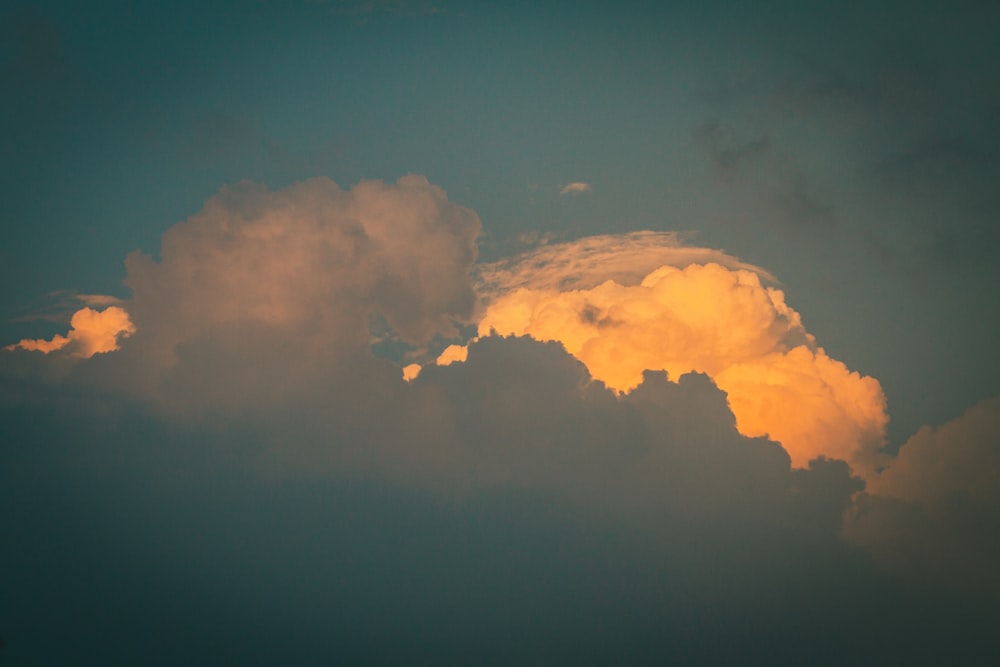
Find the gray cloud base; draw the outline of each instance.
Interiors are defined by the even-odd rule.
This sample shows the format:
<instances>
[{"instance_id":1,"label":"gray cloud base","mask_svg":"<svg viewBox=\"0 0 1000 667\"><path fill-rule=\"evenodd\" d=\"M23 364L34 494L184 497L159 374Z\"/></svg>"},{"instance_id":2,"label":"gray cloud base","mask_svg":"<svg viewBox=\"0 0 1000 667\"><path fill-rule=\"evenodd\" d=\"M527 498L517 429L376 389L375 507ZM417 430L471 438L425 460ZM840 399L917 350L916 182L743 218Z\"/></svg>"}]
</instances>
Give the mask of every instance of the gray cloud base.
<instances>
[{"instance_id":1,"label":"gray cloud base","mask_svg":"<svg viewBox=\"0 0 1000 667\"><path fill-rule=\"evenodd\" d=\"M448 333L475 310L471 278L479 220L418 176L392 185L365 182L346 192L328 180L311 181L276 193L248 185L221 194L192 219L166 232L159 260L133 254L126 265L137 332L116 352L76 361L17 350L0 355L0 519L6 533L0 568L9 587L0 600L0 627L12 664L213 664L578 663L922 664L984 664L996 654L997 588L989 586L991 517L995 517L995 423L987 407L902 446L899 469L866 496L845 462L822 459L795 471L778 443L740 436L724 395L706 376L646 373L640 386L625 397L610 392L558 344L489 336L469 346L467 362L425 369L414 382L404 382L399 366L371 354L370 319L382 316L404 340L417 343ZM935 496L915 492L941 448L957 457L948 470L977 470L975 484L935 477ZM892 566L921 550L944 527L958 536L947 559ZM925 531L918 510L928 507L936 522Z\"/></svg>"},{"instance_id":2,"label":"gray cloud base","mask_svg":"<svg viewBox=\"0 0 1000 667\"><path fill-rule=\"evenodd\" d=\"M893 577L838 537L841 514L860 485L843 462L821 460L793 473L780 446L737 434L723 396L704 376L686 376L676 385L653 373L627 400L612 396L557 346L523 339L486 339L472 346L467 363L428 369L413 385L391 376L377 358L357 366L377 378L344 391L335 380L320 401L255 410L239 419L166 419L119 396L5 380L0 503L8 545L0 559L9 584L0 611L9 657L51 664L218 662L322 664L331 660L365 664L429 662L504 664L525 659L560 664L739 662L753 664L879 664L899 660L925 665L955 659L970 665L990 654L996 613L990 596L945 584L948 580Z\"/></svg>"}]
</instances>

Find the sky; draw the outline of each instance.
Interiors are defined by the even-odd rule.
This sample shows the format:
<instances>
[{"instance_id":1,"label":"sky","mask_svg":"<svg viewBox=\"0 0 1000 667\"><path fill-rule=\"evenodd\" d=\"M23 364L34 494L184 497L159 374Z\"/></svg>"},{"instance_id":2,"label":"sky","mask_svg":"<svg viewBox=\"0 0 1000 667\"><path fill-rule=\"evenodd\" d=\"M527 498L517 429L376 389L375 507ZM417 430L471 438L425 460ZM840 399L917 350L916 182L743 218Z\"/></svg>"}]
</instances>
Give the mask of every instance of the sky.
<instances>
[{"instance_id":1,"label":"sky","mask_svg":"<svg viewBox=\"0 0 1000 667\"><path fill-rule=\"evenodd\" d=\"M0 5L0 223L0 523L3 527L0 664L996 664L1000 549L1000 271L991 251L1000 240L1000 59L994 3L662 3L256 0L248 2L16 2Z\"/></svg>"}]
</instances>

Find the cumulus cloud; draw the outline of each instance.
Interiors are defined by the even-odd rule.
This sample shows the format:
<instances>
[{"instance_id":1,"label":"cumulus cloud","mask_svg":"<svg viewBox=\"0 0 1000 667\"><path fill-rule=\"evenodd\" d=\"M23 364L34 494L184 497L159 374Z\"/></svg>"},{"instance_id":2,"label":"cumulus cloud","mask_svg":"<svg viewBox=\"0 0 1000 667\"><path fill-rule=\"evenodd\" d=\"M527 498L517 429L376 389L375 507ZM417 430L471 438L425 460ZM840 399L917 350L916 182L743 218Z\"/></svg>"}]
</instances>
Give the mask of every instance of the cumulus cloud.
<instances>
[{"instance_id":1,"label":"cumulus cloud","mask_svg":"<svg viewBox=\"0 0 1000 667\"><path fill-rule=\"evenodd\" d=\"M867 472L875 467L887 419L879 382L853 372L819 348L768 272L716 250L686 246L677 234L642 232L540 246L515 258L474 267L480 223L474 212L449 202L444 191L411 174L392 185L370 180L345 191L328 179L314 179L276 192L248 183L225 189L207 202L202 211L164 233L158 260L136 252L127 258L128 314L118 306L109 307L98 321L94 310L80 310L69 337L23 342L20 347L48 351L76 342L80 357L114 349L119 336L137 332L120 358L101 371L116 387L124 386L174 410L243 409L327 385L360 363L373 372L371 325L377 319L405 344L426 344L435 336L455 339L458 323L478 322L479 337L494 333L560 342L597 380L622 393L636 389L646 370L665 370L673 381L690 372L706 373L726 394L741 434L768 437L781 443L799 468L817 456L840 458ZM436 357L439 366L465 361L467 347L455 343ZM401 372L412 381L421 371L412 365ZM477 291L485 306L476 313Z\"/></svg>"},{"instance_id":2,"label":"cumulus cloud","mask_svg":"<svg viewBox=\"0 0 1000 667\"><path fill-rule=\"evenodd\" d=\"M611 259L612 238L546 247L526 259L485 272L494 295L479 323L479 334L523 335L560 342L598 378L616 390L627 392L639 385L644 370L666 370L672 379L689 372L705 372L726 392L741 432L753 436L768 435L783 444L798 467L819 455L844 459L869 471L875 467L888 420L884 396L877 380L859 375L826 354L804 327L798 313L786 304L783 292L762 282L770 277L716 251L674 247L675 237L633 236L622 239L625 250L621 259Z\"/></svg>"},{"instance_id":3,"label":"cumulus cloud","mask_svg":"<svg viewBox=\"0 0 1000 667\"><path fill-rule=\"evenodd\" d=\"M406 381L410 381L416 378L419 374L422 368L419 364L415 363L411 363L403 367L403 379Z\"/></svg>"},{"instance_id":4,"label":"cumulus cloud","mask_svg":"<svg viewBox=\"0 0 1000 667\"><path fill-rule=\"evenodd\" d=\"M15 344L8 345L4 349L10 351L21 349L31 351L39 351L46 354L60 350L64 350L74 357L88 358L96 354L111 352L119 349L119 340L130 336L137 331L126 310L117 306L111 306L99 311L88 307L75 311L70 322L71 329L66 336L57 334L51 340L39 339L24 339ZM92 301L103 303L108 302L103 298Z\"/></svg>"},{"instance_id":5,"label":"cumulus cloud","mask_svg":"<svg viewBox=\"0 0 1000 667\"><path fill-rule=\"evenodd\" d=\"M959 417L936 429L925 425L901 447L898 454L873 483L872 493L921 502L935 502L957 494L964 494L1000 506L1000 407L1000 396L978 403Z\"/></svg>"},{"instance_id":6,"label":"cumulus cloud","mask_svg":"<svg viewBox=\"0 0 1000 667\"><path fill-rule=\"evenodd\" d=\"M904 444L882 472L870 482L867 494L861 497L849 516L844 529L847 538L871 551L887 566L913 575L942 577L974 587L986 587L1000 592L1000 576L995 568L1000 556L1000 537L996 529L1000 521L1000 396L979 403L957 418L937 428L924 426Z\"/></svg>"},{"instance_id":7,"label":"cumulus cloud","mask_svg":"<svg viewBox=\"0 0 1000 667\"><path fill-rule=\"evenodd\" d=\"M133 291L128 306L139 332L127 351L129 373L150 392L167 392L184 401L186 384L236 405L255 392L263 400L309 378L317 378L339 363L369 352L372 321L383 320L397 337L408 343L423 343L437 335L454 337L456 324L470 319L477 299L468 274L476 256L480 222L474 211L449 202L443 190L412 174L392 184L364 180L346 191L328 179L313 179L276 192L250 182L227 188L209 200L200 212L164 233L158 260L139 252L128 255L126 285ZM238 388L223 379L214 382L231 371L243 374ZM202 385L196 377L211 374Z\"/></svg>"}]
</instances>

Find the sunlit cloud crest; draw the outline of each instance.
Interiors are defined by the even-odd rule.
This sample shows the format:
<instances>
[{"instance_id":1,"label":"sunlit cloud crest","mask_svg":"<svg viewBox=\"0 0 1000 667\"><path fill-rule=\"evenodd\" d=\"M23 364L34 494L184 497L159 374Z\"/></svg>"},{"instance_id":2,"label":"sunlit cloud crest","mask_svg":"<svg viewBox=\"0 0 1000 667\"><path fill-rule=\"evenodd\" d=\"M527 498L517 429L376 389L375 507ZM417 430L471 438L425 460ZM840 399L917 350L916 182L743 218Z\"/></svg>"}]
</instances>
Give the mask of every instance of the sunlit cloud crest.
<instances>
[{"instance_id":1,"label":"sunlit cloud crest","mask_svg":"<svg viewBox=\"0 0 1000 667\"><path fill-rule=\"evenodd\" d=\"M760 272L712 262L654 268L636 284L623 284L611 278L588 288L562 289L556 266L562 266L573 284L581 284L591 253L567 243L561 248L545 248L545 253L564 253L571 257L553 265L524 262L503 274L502 284L519 286L492 298L479 325L479 334L526 335L545 341L557 341L585 364L593 376L615 390L628 393L642 382L643 370L664 370L675 380L687 372L707 373L727 395L741 432L751 436L767 435L783 444L797 467L820 455L848 460L863 469L873 468L877 450L883 443L886 424L885 399L878 381L850 371L843 363L830 358L805 329L798 313L786 304L783 291L763 284ZM608 273L602 253L596 253L598 276ZM534 279L535 265L541 278ZM678 259L690 259L678 251Z\"/></svg>"}]
</instances>

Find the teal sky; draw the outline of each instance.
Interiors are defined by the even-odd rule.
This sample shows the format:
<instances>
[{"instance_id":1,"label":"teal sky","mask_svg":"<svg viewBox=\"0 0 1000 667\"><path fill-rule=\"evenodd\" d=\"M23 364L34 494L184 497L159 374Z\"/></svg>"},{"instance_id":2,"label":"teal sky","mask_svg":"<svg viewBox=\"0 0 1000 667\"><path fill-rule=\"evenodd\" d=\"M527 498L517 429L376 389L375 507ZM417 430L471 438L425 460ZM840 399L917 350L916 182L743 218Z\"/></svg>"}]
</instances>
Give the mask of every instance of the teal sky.
<instances>
[{"instance_id":1,"label":"teal sky","mask_svg":"<svg viewBox=\"0 0 1000 667\"><path fill-rule=\"evenodd\" d=\"M83 359L0 350L0 519L19 548L0 551L0 576L17 584L0 608L0 657L64 665L85 642L95 664L165 664L328 664L332 654L351 664L587 663L734 664L754 654L769 664L991 664L995 663L1000 460L997 456L1000 200L1000 6L992 2L465 2L458 0L255 0L152 3L18 0L0 6L0 346L67 332L77 293L125 298L142 330L120 352ZM911 452L869 495L841 460L793 470L778 445L738 434L723 394L702 375L669 384L652 375L629 397L578 388L591 376L557 345L488 338L473 346L467 363L425 368L415 383L402 383L398 369L353 347L353 316L393 313L417 331L465 308L466 285L447 285L407 311L425 286L395 275L385 293L332 267L318 316L271 330L238 318L201 323L197 314L229 305L168 262L129 266L142 297L130 302L124 258L136 249L158 258L163 234L174 228L180 253L227 253L226 239L175 231L226 186L250 181L279 194L241 188L204 220L247 196L267 219L279 202L320 201L341 216L340 200L310 178L328 177L344 188L373 178L388 202L419 174L480 217L479 260L511 258L536 243L646 230L683 233L690 245L716 249L771 272L819 345L853 371L878 379L887 399L889 452ZM434 202L427 233L465 281L460 214L415 178L402 201ZM922 468L939 440L960 463ZM437 256L412 252L406 259L432 276ZM163 627L179 642L150 659ZM916 563L914 572L886 574L883 561ZM48 627L69 639L52 645Z\"/></svg>"}]
</instances>

